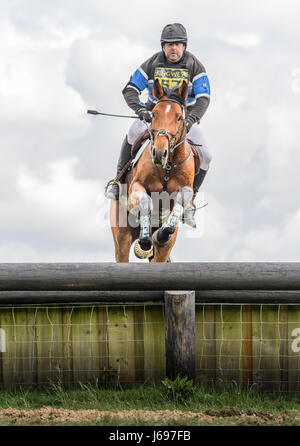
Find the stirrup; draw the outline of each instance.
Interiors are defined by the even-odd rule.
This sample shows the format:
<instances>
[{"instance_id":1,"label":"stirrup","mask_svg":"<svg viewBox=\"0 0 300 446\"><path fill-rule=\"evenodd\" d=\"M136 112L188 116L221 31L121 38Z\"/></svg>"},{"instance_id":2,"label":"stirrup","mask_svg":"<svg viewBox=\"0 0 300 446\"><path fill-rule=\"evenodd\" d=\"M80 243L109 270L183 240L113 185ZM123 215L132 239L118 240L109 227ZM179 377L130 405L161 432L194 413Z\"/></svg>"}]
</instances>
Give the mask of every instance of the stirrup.
<instances>
[{"instance_id":1,"label":"stirrup","mask_svg":"<svg viewBox=\"0 0 300 446\"><path fill-rule=\"evenodd\" d=\"M117 184L119 188L120 191L120 182L114 179L110 179L112 180L109 180L105 187L104 192L104 196L105 194L106 198L111 199L113 198L107 196L107 191L110 185L113 184ZM119 198L114 198L117 199Z\"/></svg>"}]
</instances>

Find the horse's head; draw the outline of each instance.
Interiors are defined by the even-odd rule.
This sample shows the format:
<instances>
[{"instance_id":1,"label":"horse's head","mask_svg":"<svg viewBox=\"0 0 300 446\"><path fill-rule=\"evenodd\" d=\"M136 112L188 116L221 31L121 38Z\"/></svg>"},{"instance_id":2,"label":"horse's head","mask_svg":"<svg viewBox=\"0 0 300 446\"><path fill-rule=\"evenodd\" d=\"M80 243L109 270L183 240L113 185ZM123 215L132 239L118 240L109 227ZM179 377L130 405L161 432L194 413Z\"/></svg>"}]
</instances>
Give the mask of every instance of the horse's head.
<instances>
[{"instance_id":1,"label":"horse's head","mask_svg":"<svg viewBox=\"0 0 300 446\"><path fill-rule=\"evenodd\" d=\"M183 82L179 87L167 88L162 86L158 79L155 79L153 87L153 95L159 100L152 111L153 116L152 125L152 133L151 156L154 163L165 168L167 164L170 155L183 138L185 136L184 113L185 102L188 95L188 87L186 82Z\"/></svg>"}]
</instances>

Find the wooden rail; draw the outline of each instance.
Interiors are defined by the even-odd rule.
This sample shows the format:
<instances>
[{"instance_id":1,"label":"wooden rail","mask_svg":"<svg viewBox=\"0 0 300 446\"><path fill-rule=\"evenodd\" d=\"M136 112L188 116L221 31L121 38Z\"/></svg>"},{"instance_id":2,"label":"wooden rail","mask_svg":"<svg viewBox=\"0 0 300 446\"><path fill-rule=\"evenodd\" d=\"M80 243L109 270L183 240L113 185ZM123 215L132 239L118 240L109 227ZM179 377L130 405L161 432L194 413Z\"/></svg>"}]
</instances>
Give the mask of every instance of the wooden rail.
<instances>
[{"instance_id":1,"label":"wooden rail","mask_svg":"<svg viewBox=\"0 0 300 446\"><path fill-rule=\"evenodd\" d=\"M132 303L155 302L164 302L164 290L158 291L120 291L115 291L0 291L0 305L45 304L84 303L88 302L105 303ZM195 291L195 303L212 303L217 304L221 303L234 304L277 304L300 303L300 291L296 290L292 291L288 290L209 290Z\"/></svg>"},{"instance_id":2,"label":"wooden rail","mask_svg":"<svg viewBox=\"0 0 300 446\"><path fill-rule=\"evenodd\" d=\"M143 264L134 263L128 264L102 263L1 263L0 268L0 291L83 291L144 290L212 290L300 290L300 263L293 262L279 263L271 262L263 263L257 262L245 263L203 263Z\"/></svg>"}]
</instances>

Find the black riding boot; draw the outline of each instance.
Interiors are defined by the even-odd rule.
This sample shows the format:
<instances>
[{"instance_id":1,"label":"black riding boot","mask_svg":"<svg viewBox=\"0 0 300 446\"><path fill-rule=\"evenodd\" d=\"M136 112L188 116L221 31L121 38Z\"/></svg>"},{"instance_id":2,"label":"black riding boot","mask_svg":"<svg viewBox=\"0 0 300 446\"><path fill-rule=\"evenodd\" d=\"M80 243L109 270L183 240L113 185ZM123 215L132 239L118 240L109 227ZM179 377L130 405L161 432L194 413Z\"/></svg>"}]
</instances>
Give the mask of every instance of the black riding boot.
<instances>
[{"instance_id":1,"label":"black riding boot","mask_svg":"<svg viewBox=\"0 0 300 446\"><path fill-rule=\"evenodd\" d=\"M199 190L200 187L206 175L207 171L200 168L199 172L198 173L194 178L193 189L194 195L193 199L194 199Z\"/></svg>"},{"instance_id":2,"label":"black riding boot","mask_svg":"<svg viewBox=\"0 0 300 446\"><path fill-rule=\"evenodd\" d=\"M195 206L196 205L192 204L185 210L184 215L184 223L185 223L192 227L196 228L195 215L195 210L196 212ZM198 174L195 176L193 186L193 202L195 198L204 179L206 175L207 171L200 169Z\"/></svg>"},{"instance_id":3,"label":"black riding boot","mask_svg":"<svg viewBox=\"0 0 300 446\"><path fill-rule=\"evenodd\" d=\"M131 149L132 145L128 143L127 136L128 135L126 135L121 147L121 150L117 166L117 176L121 171L125 165L129 160L131 156ZM105 194L106 198L114 200L118 200L119 198L119 186L117 182L111 182L105 191Z\"/></svg>"}]
</instances>

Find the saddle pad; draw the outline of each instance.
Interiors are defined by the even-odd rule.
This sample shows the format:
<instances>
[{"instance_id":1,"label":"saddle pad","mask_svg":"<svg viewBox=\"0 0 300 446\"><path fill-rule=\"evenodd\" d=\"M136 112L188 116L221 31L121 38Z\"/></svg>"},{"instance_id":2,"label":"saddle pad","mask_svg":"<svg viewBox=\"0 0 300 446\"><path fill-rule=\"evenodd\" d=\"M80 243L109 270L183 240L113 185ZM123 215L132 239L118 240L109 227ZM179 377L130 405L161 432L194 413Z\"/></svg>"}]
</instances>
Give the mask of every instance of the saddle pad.
<instances>
[{"instance_id":1,"label":"saddle pad","mask_svg":"<svg viewBox=\"0 0 300 446\"><path fill-rule=\"evenodd\" d=\"M134 167L137 162L142 154L145 148L148 144L150 140L148 139L144 141L144 142L139 149L135 155L131 162L131 167Z\"/></svg>"}]
</instances>

